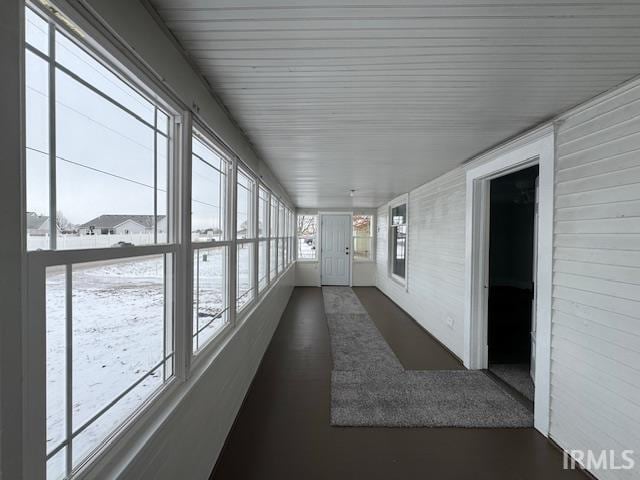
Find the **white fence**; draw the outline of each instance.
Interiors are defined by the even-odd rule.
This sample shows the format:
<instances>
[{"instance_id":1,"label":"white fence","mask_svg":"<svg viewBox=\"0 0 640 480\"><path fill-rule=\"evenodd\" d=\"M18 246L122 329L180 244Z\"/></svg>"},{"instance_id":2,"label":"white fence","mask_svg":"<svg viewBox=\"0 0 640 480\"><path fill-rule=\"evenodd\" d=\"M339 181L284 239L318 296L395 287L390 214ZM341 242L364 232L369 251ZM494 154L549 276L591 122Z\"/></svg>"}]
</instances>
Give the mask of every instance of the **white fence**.
<instances>
[{"instance_id":1,"label":"white fence","mask_svg":"<svg viewBox=\"0 0 640 480\"><path fill-rule=\"evenodd\" d=\"M153 233L139 233L135 234L116 234L94 235L79 235L75 234L63 235L58 235L57 240L57 249L61 250L95 248L104 248L111 247L121 242L130 243L134 245L146 245L154 243L154 237ZM27 250L49 249L50 242L49 235L39 236L35 236L27 235Z\"/></svg>"}]
</instances>

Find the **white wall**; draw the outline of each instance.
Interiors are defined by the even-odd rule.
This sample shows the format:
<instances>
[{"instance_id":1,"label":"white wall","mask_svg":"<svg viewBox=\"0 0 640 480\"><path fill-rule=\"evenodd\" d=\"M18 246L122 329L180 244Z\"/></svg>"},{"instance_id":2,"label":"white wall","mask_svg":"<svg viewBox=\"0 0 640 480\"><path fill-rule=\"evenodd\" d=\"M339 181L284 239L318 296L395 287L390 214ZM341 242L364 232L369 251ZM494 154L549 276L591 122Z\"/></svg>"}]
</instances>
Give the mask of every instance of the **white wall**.
<instances>
[{"instance_id":1,"label":"white wall","mask_svg":"<svg viewBox=\"0 0 640 480\"><path fill-rule=\"evenodd\" d=\"M635 449L636 472L621 470L599 471L596 476L603 479L640 479L640 85L636 82L564 116L559 126L557 141L552 332L552 357L550 434L561 446L571 449L615 450Z\"/></svg>"},{"instance_id":2,"label":"white wall","mask_svg":"<svg viewBox=\"0 0 640 480\"><path fill-rule=\"evenodd\" d=\"M321 270L319 261L298 261L296 264L296 286L310 286L317 287L321 286ZM376 265L375 261L352 261L352 286L376 286ZM355 208L350 206L342 208L322 209L321 211L327 213L333 212L372 215L374 216L374 229L376 224L376 209L364 208ZM318 227L317 238L319 239L321 234L320 229L320 222L319 211L316 209L297 209L296 215L318 215ZM374 235L373 247L375 252L376 247L375 234ZM319 249L316 254L319 256Z\"/></svg>"},{"instance_id":3,"label":"white wall","mask_svg":"<svg viewBox=\"0 0 640 480\"><path fill-rule=\"evenodd\" d=\"M320 263L317 261L298 261L296 264L296 286L308 286L317 287L321 286L321 276ZM376 264L373 262L362 262L358 261L352 263L352 286L375 286L376 282Z\"/></svg>"},{"instance_id":4,"label":"white wall","mask_svg":"<svg viewBox=\"0 0 640 480\"><path fill-rule=\"evenodd\" d=\"M22 383L21 379L22 351L22 278L23 216L19 207L22 193L20 184L21 160L23 146L21 134L22 116L21 98L22 82L22 48L23 2L19 0L3 0L0 4L0 70L2 74L0 85L0 141L2 146L0 164L0 224L4 226L0 242L0 310L2 314L0 321L0 478L7 479L19 478L22 460Z\"/></svg>"},{"instance_id":5,"label":"white wall","mask_svg":"<svg viewBox=\"0 0 640 480\"><path fill-rule=\"evenodd\" d=\"M640 479L640 233L640 81L635 81L559 117L557 124L557 142L555 204L550 437L565 449L593 449L597 454L604 449L616 449L618 463L623 449L635 449L636 470L600 470L592 473L603 479ZM457 355L463 357L465 178L467 163L409 193L408 288L393 282L388 275L388 204L378 209L377 258L377 286ZM447 315L453 319L453 329L446 326Z\"/></svg>"},{"instance_id":6,"label":"white wall","mask_svg":"<svg viewBox=\"0 0 640 480\"><path fill-rule=\"evenodd\" d=\"M456 355L462 359L463 353L465 237L465 206L466 190L464 169L460 167L410 192L408 206L408 223L407 286L400 285L388 276L388 205L383 205L378 211L377 238L377 266L376 285L426 329L434 335Z\"/></svg>"}]
</instances>

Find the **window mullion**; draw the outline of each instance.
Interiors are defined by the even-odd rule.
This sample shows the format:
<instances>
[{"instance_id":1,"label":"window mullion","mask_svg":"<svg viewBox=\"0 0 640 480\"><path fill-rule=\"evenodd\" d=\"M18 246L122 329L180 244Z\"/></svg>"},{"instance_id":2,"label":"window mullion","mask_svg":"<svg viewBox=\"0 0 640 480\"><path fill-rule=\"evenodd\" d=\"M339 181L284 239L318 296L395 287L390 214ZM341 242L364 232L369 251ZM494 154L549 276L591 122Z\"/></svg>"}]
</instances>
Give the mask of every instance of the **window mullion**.
<instances>
[{"instance_id":1,"label":"window mullion","mask_svg":"<svg viewBox=\"0 0 640 480\"><path fill-rule=\"evenodd\" d=\"M227 288L228 288L227 297L229 307L230 323L233 327L236 324L237 312L236 298L237 294L237 224L237 202L236 198L237 194L237 159L234 158L231 164L231 175L229 175L228 190L227 203L229 214L227 220L229 229L228 230L231 242L231 246L228 257L229 262Z\"/></svg>"},{"instance_id":2,"label":"window mullion","mask_svg":"<svg viewBox=\"0 0 640 480\"><path fill-rule=\"evenodd\" d=\"M174 186L174 193L172 197L174 230L174 240L179 244L174 279L174 290L177 294L175 310L176 314L175 329L175 356L176 362L175 373L178 378L183 380L188 378L191 363L193 320L193 252L191 242L191 217L190 213L192 168L191 159L191 125L192 119L189 112L185 112L183 116L183 124L177 123L174 128L174 138L179 139L175 144L174 152L173 173L170 184Z\"/></svg>"},{"instance_id":3,"label":"window mullion","mask_svg":"<svg viewBox=\"0 0 640 480\"><path fill-rule=\"evenodd\" d=\"M154 244L157 244L158 236L158 208L157 201L158 179L158 158L157 125L158 110L157 105L154 109L153 148L154 167L153 168L153 184L154 186L153 191L154 197L153 201L154 205Z\"/></svg>"},{"instance_id":4,"label":"window mullion","mask_svg":"<svg viewBox=\"0 0 640 480\"><path fill-rule=\"evenodd\" d=\"M72 293L73 291L72 276L72 264L65 265L66 275L65 307L66 313L65 318L66 362L66 390L65 407L66 411L65 426L65 434L67 442L66 459L66 472L69 476L73 468L73 365L73 326L72 322L73 316Z\"/></svg>"},{"instance_id":5,"label":"window mullion","mask_svg":"<svg viewBox=\"0 0 640 480\"><path fill-rule=\"evenodd\" d=\"M253 202L253 217L254 233L253 237L255 240L253 248L254 253L253 258L253 275L254 297L256 301L259 295L259 257L260 253L259 242L259 213L260 193L258 181L255 178L253 188L254 195Z\"/></svg>"},{"instance_id":6,"label":"window mullion","mask_svg":"<svg viewBox=\"0 0 640 480\"><path fill-rule=\"evenodd\" d=\"M49 245L51 250L57 249L57 223L56 174L56 89L55 44L55 34L56 28L54 22L49 22L49 47L48 70L49 96L48 101L49 125L49 237Z\"/></svg>"}]
</instances>

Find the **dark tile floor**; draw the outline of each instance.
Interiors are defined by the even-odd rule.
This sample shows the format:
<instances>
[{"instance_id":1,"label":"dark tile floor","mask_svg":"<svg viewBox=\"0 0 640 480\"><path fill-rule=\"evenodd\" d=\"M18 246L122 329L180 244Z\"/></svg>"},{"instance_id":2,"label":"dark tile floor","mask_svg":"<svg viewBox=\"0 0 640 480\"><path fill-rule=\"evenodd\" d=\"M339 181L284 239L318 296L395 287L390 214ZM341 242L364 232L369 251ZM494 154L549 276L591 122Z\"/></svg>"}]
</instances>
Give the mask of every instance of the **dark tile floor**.
<instances>
[{"instance_id":1,"label":"dark tile floor","mask_svg":"<svg viewBox=\"0 0 640 480\"><path fill-rule=\"evenodd\" d=\"M332 427L329 423L331 354L320 288L300 288L295 289L278 328L264 358L212 476L216 479L386 479L466 479L481 480L576 479L587 477L576 471L562 471L562 455L548 440L532 429L378 428ZM356 293L405 367L414 369L461 368L459 362L387 298L375 288L358 288Z\"/></svg>"}]
</instances>

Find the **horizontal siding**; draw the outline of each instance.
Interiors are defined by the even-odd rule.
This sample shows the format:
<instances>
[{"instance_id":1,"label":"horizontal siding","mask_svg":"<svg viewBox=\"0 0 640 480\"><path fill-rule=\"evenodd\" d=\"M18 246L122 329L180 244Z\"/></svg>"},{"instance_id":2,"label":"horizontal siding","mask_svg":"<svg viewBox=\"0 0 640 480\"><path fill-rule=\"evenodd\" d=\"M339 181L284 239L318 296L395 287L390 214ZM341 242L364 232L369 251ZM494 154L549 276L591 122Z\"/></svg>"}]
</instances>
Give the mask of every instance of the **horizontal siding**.
<instances>
[{"instance_id":1,"label":"horizontal siding","mask_svg":"<svg viewBox=\"0 0 640 480\"><path fill-rule=\"evenodd\" d=\"M387 205L378 211L378 228L377 284L380 289L411 315L425 328L461 358L463 353L465 245L465 203L466 191L464 170L459 168L410 192L409 197L409 234L407 275L408 285L406 289L388 277L388 216ZM454 320L452 327L447 325L447 318Z\"/></svg>"},{"instance_id":2,"label":"horizontal siding","mask_svg":"<svg viewBox=\"0 0 640 480\"><path fill-rule=\"evenodd\" d=\"M557 146L553 294L550 435L565 449L619 450L632 449L640 453L640 320L640 85L630 85L571 114L559 125ZM640 468L634 471L602 470L593 473L600 479L640 479Z\"/></svg>"}]
</instances>

